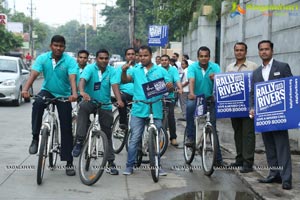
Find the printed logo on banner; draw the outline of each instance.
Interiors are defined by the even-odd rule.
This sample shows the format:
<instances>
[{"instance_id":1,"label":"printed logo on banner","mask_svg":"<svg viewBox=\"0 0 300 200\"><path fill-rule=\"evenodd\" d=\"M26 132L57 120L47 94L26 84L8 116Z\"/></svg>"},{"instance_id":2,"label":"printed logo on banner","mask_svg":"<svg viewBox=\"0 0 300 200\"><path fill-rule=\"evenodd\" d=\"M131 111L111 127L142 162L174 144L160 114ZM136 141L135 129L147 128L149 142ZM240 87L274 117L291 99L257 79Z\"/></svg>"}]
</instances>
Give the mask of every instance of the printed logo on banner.
<instances>
[{"instance_id":1,"label":"printed logo on banner","mask_svg":"<svg viewBox=\"0 0 300 200\"><path fill-rule=\"evenodd\" d=\"M286 110L286 105L285 86L285 82L284 80L280 80L275 82L257 85L255 86L256 98L256 112L259 114L264 114L272 112L272 113L277 112L285 112Z\"/></svg>"},{"instance_id":2,"label":"printed logo on banner","mask_svg":"<svg viewBox=\"0 0 300 200\"><path fill-rule=\"evenodd\" d=\"M217 92L217 101L221 102L244 101L246 100L245 89L244 73L233 73L227 75L221 76L217 79L216 80L216 87L218 91Z\"/></svg>"},{"instance_id":3,"label":"printed logo on banner","mask_svg":"<svg viewBox=\"0 0 300 200\"><path fill-rule=\"evenodd\" d=\"M251 80L252 72L249 71L245 72L240 72L238 73L234 72L218 74L215 75L215 83L214 87L216 99L216 108L217 118L226 118L245 117L249 116L249 96L251 84Z\"/></svg>"},{"instance_id":4,"label":"printed logo on banner","mask_svg":"<svg viewBox=\"0 0 300 200\"><path fill-rule=\"evenodd\" d=\"M165 26L157 25L151 25L149 26L148 41L148 45L151 46L165 46L168 42L168 26L164 25Z\"/></svg>"},{"instance_id":5,"label":"printed logo on banner","mask_svg":"<svg viewBox=\"0 0 300 200\"><path fill-rule=\"evenodd\" d=\"M195 117L202 116L205 114L206 114L206 103L204 94L200 94L202 95L198 95L196 98L196 107L194 115Z\"/></svg>"},{"instance_id":6,"label":"printed logo on banner","mask_svg":"<svg viewBox=\"0 0 300 200\"><path fill-rule=\"evenodd\" d=\"M147 99L160 95L161 95L167 92L166 84L164 80L164 78L159 78L159 79L142 84L142 85L144 92L145 95Z\"/></svg>"}]
</instances>

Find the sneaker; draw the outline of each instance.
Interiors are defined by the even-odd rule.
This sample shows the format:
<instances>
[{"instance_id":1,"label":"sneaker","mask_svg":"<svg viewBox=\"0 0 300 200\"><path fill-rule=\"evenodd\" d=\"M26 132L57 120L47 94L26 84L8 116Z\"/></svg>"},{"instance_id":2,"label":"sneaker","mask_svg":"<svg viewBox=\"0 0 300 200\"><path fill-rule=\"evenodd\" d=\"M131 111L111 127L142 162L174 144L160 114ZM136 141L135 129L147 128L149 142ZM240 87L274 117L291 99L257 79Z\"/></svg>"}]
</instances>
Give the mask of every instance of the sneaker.
<instances>
[{"instance_id":1,"label":"sneaker","mask_svg":"<svg viewBox=\"0 0 300 200\"><path fill-rule=\"evenodd\" d=\"M106 173L109 173L111 175L118 175L119 173L119 171L118 171L116 166L114 162L110 161L112 162L108 162L108 165L106 169Z\"/></svg>"},{"instance_id":2,"label":"sneaker","mask_svg":"<svg viewBox=\"0 0 300 200\"><path fill-rule=\"evenodd\" d=\"M75 176L76 172L73 165L66 165L66 175L71 176Z\"/></svg>"},{"instance_id":3,"label":"sneaker","mask_svg":"<svg viewBox=\"0 0 300 200\"><path fill-rule=\"evenodd\" d=\"M172 139L171 141L171 145L177 147L178 145L177 140L176 139Z\"/></svg>"},{"instance_id":4,"label":"sneaker","mask_svg":"<svg viewBox=\"0 0 300 200\"><path fill-rule=\"evenodd\" d=\"M81 142L79 142L77 141L72 151L72 156L74 157L78 157L80 154L82 146Z\"/></svg>"},{"instance_id":5,"label":"sneaker","mask_svg":"<svg viewBox=\"0 0 300 200\"><path fill-rule=\"evenodd\" d=\"M131 175L133 172L133 167L126 167L125 171L123 171L123 175Z\"/></svg>"},{"instance_id":6,"label":"sneaker","mask_svg":"<svg viewBox=\"0 0 300 200\"><path fill-rule=\"evenodd\" d=\"M186 146L189 147L193 147L193 146L195 142L194 140L190 138L186 138L185 143Z\"/></svg>"},{"instance_id":7,"label":"sneaker","mask_svg":"<svg viewBox=\"0 0 300 200\"><path fill-rule=\"evenodd\" d=\"M186 119L184 118L179 118L176 120L181 121L186 121Z\"/></svg>"},{"instance_id":8,"label":"sneaker","mask_svg":"<svg viewBox=\"0 0 300 200\"><path fill-rule=\"evenodd\" d=\"M161 167L159 170L159 176L167 176L167 172L165 172Z\"/></svg>"},{"instance_id":9,"label":"sneaker","mask_svg":"<svg viewBox=\"0 0 300 200\"><path fill-rule=\"evenodd\" d=\"M31 144L29 148L29 153L32 154L36 154L38 150L38 140L33 139Z\"/></svg>"}]
</instances>

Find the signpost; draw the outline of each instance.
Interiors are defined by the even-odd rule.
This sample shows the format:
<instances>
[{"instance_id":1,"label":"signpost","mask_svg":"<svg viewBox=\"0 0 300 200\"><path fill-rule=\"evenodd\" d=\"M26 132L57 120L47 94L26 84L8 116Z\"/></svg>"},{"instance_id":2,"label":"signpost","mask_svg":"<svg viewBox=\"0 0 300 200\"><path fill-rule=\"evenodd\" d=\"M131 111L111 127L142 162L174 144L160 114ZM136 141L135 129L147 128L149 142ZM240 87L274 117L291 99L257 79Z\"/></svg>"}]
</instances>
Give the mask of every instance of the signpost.
<instances>
[{"instance_id":1,"label":"signpost","mask_svg":"<svg viewBox=\"0 0 300 200\"><path fill-rule=\"evenodd\" d=\"M159 46L164 47L168 42L168 26L166 25L160 26L162 25L150 25L149 28L148 41L148 45L151 46Z\"/></svg>"}]
</instances>

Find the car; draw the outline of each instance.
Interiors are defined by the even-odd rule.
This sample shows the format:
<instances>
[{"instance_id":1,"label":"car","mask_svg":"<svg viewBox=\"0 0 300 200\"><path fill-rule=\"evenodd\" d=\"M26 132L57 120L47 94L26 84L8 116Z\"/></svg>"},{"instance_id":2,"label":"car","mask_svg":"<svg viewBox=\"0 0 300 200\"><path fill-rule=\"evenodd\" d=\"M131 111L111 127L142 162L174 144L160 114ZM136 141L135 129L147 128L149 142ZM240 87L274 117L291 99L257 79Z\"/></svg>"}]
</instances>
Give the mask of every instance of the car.
<instances>
[{"instance_id":1,"label":"car","mask_svg":"<svg viewBox=\"0 0 300 200\"><path fill-rule=\"evenodd\" d=\"M10 102L14 105L16 106L20 106L23 100L23 99L21 93L22 90L26 82L29 78L30 74L29 68L28 67L20 57L4 56L0 56L0 102ZM29 92L32 96L33 90L31 86ZM27 99L24 99L25 102L30 102L30 98L25 98Z\"/></svg>"}]
</instances>

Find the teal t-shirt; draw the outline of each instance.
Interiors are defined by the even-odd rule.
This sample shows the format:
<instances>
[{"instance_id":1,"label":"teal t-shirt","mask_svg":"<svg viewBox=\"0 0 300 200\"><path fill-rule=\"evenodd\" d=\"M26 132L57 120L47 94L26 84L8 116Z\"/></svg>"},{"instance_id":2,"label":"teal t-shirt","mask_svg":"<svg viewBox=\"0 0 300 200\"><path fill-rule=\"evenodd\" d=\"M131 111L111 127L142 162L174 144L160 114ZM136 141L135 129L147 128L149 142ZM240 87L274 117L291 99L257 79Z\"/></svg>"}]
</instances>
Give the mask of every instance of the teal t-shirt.
<instances>
[{"instance_id":1,"label":"teal t-shirt","mask_svg":"<svg viewBox=\"0 0 300 200\"><path fill-rule=\"evenodd\" d=\"M172 66L169 66L169 68L167 70L174 88L176 87L176 84L179 80L180 82L179 73L176 67ZM167 97L170 98L175 98L174 92L170 92Z\"/></svg>"},{"instance_id":2,"label":"teal t-shirt","mask_svg":"<svg viewBox=\"0 0 300 200\"><path fill-rule=\"evenodd\" d=\"M110 103L111 101L111 85L114 84L118 84L117 79L115 75L115 70L112 66L107 66L106 69L103 74L101 72L98 67L96 63L94 63L86 66L80 76L80 78L81 78L85 79L86 83L85 88L85 92L90 95L91 98L93 98L102 103ZM109 105L103 105L101 108L105 110L111 110L113 106Z\"/></svg>"},{"instance_id":3,"label":"teal t-shirt","mask_svg":"<svg viewBox=\"0 0 300 200\"><path fill-rule=\"evenodd\" d=\"M78 71L76 60L70 56L65 53L64 52L61 58L56 64L52 56L52 51L44 53L38 56L31 69L43 74L44 80L42 86L42 90L46 90L56 97L69 97L71 94L71 83L70 85L69 75L73 74L77 75Z\"/></svg>"},{"instance_id":4,"label":"teal t-shirt","mask_svg":"<svg viewBox=\"0 0 300 200\"><path fill-rule=\"evenodd\" d=\"M134 87L133 94L133 100L145 100L149 102L154 101L160 98L162 98L162 94L156 97L151 98L147 100L142 87L142 84L159 79L160 78L164 78L164 79L166 83L171 82L171 80L167 71L163 68L154 64L153 65L148 72L145 72L144 67L140 65L137 66L127 71L128 75L132 77ZM149 116L149 105L140 102L138 103L134 103L132 107L132 112L130 113L134 116L144 118ZM162 110L163 110L161 101L159 101L153 104L153 110L154 118L158 119L162 119Z\"/></svg>"},{"instance_id":5,"label":"teal t-shirt","mask_svg":"<svg viewBox=\"0 0 300 200\"><path fill-rule=\"evenodd\" d=\"M194 92L195 95L205 94L205 97L209 97L213 95L213 82L209 77L210 74L213 74L220 73L220 68L218 64L211 62L208 63L208 67L206 70L204 76L202 70L202 69L199 62L194 62L193 64L188 67L188 79L193 78L195 79Z\"/></svg>"}]
</instances>

